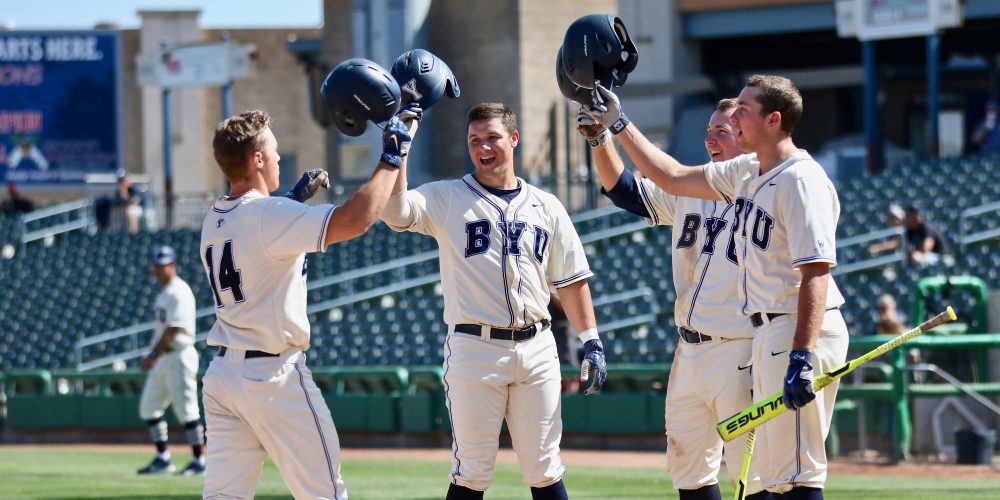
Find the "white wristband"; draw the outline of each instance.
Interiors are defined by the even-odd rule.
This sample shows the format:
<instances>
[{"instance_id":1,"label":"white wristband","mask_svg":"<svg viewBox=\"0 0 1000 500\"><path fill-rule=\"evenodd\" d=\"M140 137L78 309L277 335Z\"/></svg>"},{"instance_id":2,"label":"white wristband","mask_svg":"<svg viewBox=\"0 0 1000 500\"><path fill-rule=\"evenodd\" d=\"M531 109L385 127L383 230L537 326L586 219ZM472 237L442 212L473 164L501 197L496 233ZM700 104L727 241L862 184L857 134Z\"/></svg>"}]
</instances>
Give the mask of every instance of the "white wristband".
<instances>
[{"instance_id":1,"label":"white wristband","mask_svg":"<svg viewBox=\"0 0 1000 500\"><path fill-rule=\"evenodd\" d=\"M588 142L591 147L594 148L598 147L604 144L610 140L612 135L606 128L600 135L593 139L588 139Z\"/></svg>"},{"instance_id":2,"label":"white wristband","mask_svg":"<svg viewBox=\"0 0 1000 500\"><path fill-rule=\"evenodd\" d=\"M597 328L590 328L580 333L578 336L581 342L585 343L590 340L599 340L599 336Z\"/></svg>"}]
</instances>

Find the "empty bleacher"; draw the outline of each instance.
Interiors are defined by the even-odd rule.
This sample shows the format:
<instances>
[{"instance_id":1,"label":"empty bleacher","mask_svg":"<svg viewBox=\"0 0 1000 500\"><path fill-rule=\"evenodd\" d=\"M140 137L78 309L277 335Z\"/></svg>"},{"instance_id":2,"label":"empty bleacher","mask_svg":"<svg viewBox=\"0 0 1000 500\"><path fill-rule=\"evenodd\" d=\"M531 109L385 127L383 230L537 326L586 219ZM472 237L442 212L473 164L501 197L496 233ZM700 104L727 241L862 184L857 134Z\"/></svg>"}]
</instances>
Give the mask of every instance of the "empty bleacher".
<instances>
[{"instance_id":1,"label":"empty bleacher","mask_svg":"<svg viewBox=\"0 0 1000 500\"><path fill-rule=\"evenodd\" d=\"M0 304L0 368L73 368L79 360L73 346L80 339L151 320L151 303L158 289L149 271L149 252L154 244L169 244L179 252L179 274L190 283L201 308L213 300L198 257L198 231L182 230L134 234L71 232L57 236L51 243L32 242L23 249L17 240L18 221L0 218L0 245L12 245L16 255L0 260L0 276L4 299ZM873 177L856 177L838 186L842 207L838 237L854 236L885 228L884 214L889 203L919 203L926 218L951 237L956 253L955 265L920 269L895 264L836 277L847 301L843 311L852 334L874 334L874 301L882 292L895 296L905 314L911 289L920 277L942 273L975 275L985 280L991 288L1000 288L1000 239L993 238L960 247L955 241L964 209L1000 200L1000 159L974 157L905 165ZM603 209L576 217L594 275L590 282L595 299L646 288L652 295L595 306L600 325L654 313L656 322L601 332L612 363L668 362L676 345L672 309L675 298L672 285L669 227L647 228L641 219L616 209ZM313 339L312 363L322 366L403 364L409 366L440 364L445 328L441 318L443 303L436 283L425 283L346 305L311 312ZM411 233L396 233L379 223L364 237L331 247L328 252L308 256L309 305L321 304L438 273L438 262L432 255L412 264L333 283L340 276L406 257L424 255L437 249L433 238ZM87 360L143 347L149 343L148 332L86 347L80 355ZM1000 228L1000 212L991 212L966 222L980 229ZM864 247L847 247L838 256L842 263L868 258ZM206 332L214 319L210 314L199 320L199 332ZM949 297L950 302L962 315L962 297Z\"/></svg>"}]
</instances>

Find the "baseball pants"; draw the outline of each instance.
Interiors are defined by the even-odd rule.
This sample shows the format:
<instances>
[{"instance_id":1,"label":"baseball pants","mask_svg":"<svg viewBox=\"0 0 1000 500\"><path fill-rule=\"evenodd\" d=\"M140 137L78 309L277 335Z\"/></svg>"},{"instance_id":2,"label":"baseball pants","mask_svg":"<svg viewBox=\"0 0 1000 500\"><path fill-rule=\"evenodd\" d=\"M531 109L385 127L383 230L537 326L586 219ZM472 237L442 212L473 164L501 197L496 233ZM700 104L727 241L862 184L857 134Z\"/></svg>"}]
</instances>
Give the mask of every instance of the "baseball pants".
<instances>
[{"instance_id":1,"label":"baseball pants","mask_svg":"<svg viewBox=\"0 0 1000 500\"><path fill-rule=\"evenodd\" d=\"M742 436L724 445L716 429L717 422L738 412L751 404L751 371L748 365L751 355L752 339L727 339L716 337L713 341L694 344L681 340L675 353L668 382L665 417L668 442L667 453L667 470L676 489L696 489L717 483L723 454L730 477L735 484L740 475L747 436ZM756 467L758 459L751 462L748 478L748 495L762 490Z\"/></svg>"},{"instance_id":2,"label":"baseball pants","mask_svg":"<svg viewBox=\"0 0 1000 500\"><path fill-rule=\"evenodd\" d=\"M825 440L829 432L839 382L835 382L818 392L814 401L795 411L790 411L757 428L755 459L763 486L769 491L782 493L798 486L823 488L827 475ZM754 395L756 402L783 389L789 361L788 354L791 349L798 315L791 314L776 318L757 329L753 347ZM818 375L828 371L845 362L849 338L845 322L839 310L826 311L813 354L813 374Z\"/></svg>"},{"instance_id":3,"label":"baseball pants","mask_svg":"<svg viewBox=\"0 0 1000 500\"><path fill-rule=\"evenodd\" d=\"M559 449L562 429L561 412L561 375L556 346L551 332L546 329L531 339L519 342L491 339L453 332L448 335L444 349L444 359L446 400L453 429L453 463L451 478L453 483L478 491L486 491L492 483L502 421L506 419L514 450L519 462L524 482L532 487L545 487L561 480L565 469L561 461Z\"/></svg>"},{"instance_id":4,"label":"baseball pants","mask_svg":"<svg viewBox=\"0 0 1000 500\"><path fill-rule=\"evenodd\" d=\"M167 407L171 405L177 420L182 424L200 419L197 389L197 371L200 357L194 345L184 349L163 354L156 360L145 381L139 405L140 418L147 421L162 417Z\"/></svg>"},{"instance_id":5,"label":"baseball pants","mask_svg":"<svg viewBox=\"0 0 1000 500\"><path fill-rule=\"evenodd\" d=\"M224 355L213 359L203 379L203 396L207 427L207 457L203 498L254 498L265 456L271 457L290 491L296 499L329 499L346 500L348 496L340 471L340 449L339 440L331 414L305 363L306 355L300 349L290 349L276 357L245 358L245 351L229 348Z\"/></svg>"}]
</instances>

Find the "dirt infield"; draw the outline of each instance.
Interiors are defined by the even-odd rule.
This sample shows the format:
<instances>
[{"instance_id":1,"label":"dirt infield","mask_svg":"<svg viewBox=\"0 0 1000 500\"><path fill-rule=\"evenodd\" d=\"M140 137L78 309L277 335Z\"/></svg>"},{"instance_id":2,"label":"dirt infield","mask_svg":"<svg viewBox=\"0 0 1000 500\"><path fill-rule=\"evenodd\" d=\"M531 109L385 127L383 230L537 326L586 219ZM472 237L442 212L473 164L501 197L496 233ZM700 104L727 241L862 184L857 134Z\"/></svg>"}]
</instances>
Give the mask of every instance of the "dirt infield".
<instances>
[{"instance_id":1,"label":"dirt infield","mask_svg":"<svg viewBox=\"0 0 1000 500\"><path fill-rule=\"evenodd\" d=\"M936 463L907 462L892 464L886 464L858 461L842 458L830 463L830 474L872 475L905 477L909 476L976 479L997 479L1000 475L1000 461L996 461L994 466L977 466ZM592 466L626 468L665 468L665 452L627 451L576 450L562 450L563 461L569 466ZM344 448L342 452L344 460L388 458L392 459L448 461L451 457L451 450L442 448L427 449L421 448ZM67 448L97 451L136 451L148 449L148 445L94 444L3 445L4 448L36 449ZM501 449L497 460L502 463L516 463L516 456L512 449Z\"/></svg>"}]
</instances>

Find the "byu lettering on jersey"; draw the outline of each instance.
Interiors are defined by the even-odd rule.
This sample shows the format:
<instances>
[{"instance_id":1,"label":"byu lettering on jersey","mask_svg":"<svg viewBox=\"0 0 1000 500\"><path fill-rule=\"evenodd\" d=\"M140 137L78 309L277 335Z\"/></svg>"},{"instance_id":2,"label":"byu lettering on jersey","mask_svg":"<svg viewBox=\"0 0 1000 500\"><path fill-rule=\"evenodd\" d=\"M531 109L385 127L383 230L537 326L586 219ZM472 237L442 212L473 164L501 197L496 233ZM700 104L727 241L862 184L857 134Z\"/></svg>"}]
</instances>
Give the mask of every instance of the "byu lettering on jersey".
<instances>
[{"instance_id":1,"label":"byu lettering on jersey","mask_svg":"<svg viewBox=\"0 0 1000 500\"><path fill-rule=\"evenodd\" d=\"M565 209L555 197L519 180L522 190L509 203L489 193L471 174L459 179L427 183L405 193L415 216L411 226L403 227L387 222L395 231L407 230L433 236L439 241L443 293L445 297L444 321L449 324L480 323L501 327L518 327L532 324L542 319L550 319L547 307L549 300L548 279L558 288L592 276L582 245Z\"/></svg>"}]
</instances>

